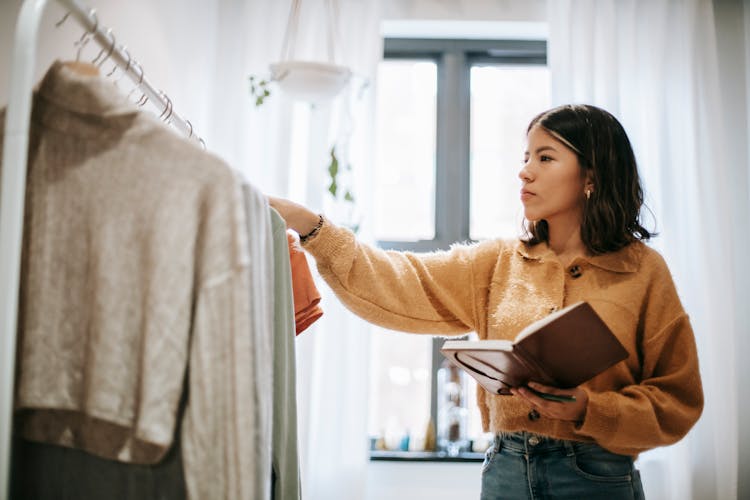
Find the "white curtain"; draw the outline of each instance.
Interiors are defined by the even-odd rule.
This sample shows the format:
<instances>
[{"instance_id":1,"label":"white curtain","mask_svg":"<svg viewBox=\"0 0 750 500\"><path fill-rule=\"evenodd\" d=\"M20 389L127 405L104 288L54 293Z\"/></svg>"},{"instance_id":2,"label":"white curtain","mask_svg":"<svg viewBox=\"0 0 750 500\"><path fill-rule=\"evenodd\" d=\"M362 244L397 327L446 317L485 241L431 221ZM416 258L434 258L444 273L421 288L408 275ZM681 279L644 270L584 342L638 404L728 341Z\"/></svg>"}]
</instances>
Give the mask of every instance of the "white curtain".
<instances>
[{"instance_id":1,"label":"white curtain","mask_svg":"<svg viewBox=\"0 0 750 500\"><path fill-rule=\"evenodd\" d=\"M333 101L313 105L292 101L273 83L270 87L271 95L259 109L247 100L238 105L238 96L247 97L247 75L268 76L268 64L279 60L291 1L257 0L250 2L221 2L216 26L213 71L207 110L207 129L214 135L209 139L231 163L240 168L267 193L287 197L327 214L335 222L360 225L360 238L370 239L368 214L370 175L372 164L373 85L376 67L383 51L379 33L379 2L372 0L306 0L302 2L295 48L295 60L327 61L331 21L329 6L335 8L336 30L334 36L336 63L349 66L354 73L350 85ZM297 339L297 393L302 492L306 500L345 500L363 498L368 460L367 426L369 339L368 326L346 310L319 278L324 316ZM340 181L352 189L357 209L352 213L350 203L334 202L327 192L329 155L334 144L342 172Z\"/></svg>"},{"instance_id":2,"label":"white curtain","mask_svg":"<svg viewBox=\"0 0 750 500\"><path fill-rule=\"evenodd\" d=\"M719 17L709 0L555 0L549 2L549 60L554 104L587 103L601 106L619 117L628 132L636 151L649 205L654 215L659 236L652 241L666 258L696 333L707 406L700 421L683 442L643 454L639 462L648 499L737 499L739 450L741 446L738 413L740 385L736 354L747 333L747 295L748 267L745 257L748 240L747 103L745 65L741 2L725 2ZM732 90L734 99L728 99L727 90Z\"/></svg>"}]
</instances>

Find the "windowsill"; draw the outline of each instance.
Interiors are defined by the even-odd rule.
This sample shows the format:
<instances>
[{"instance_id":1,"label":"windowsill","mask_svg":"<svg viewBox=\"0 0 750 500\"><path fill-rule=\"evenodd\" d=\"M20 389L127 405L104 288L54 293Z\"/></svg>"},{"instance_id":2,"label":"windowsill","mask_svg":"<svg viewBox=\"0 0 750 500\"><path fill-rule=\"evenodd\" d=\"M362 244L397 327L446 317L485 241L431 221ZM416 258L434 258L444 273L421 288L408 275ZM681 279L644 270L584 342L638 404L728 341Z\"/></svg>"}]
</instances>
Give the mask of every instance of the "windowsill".
<instances>
[{"instance_id":1,"label":"windowsill","mask_svg":"<svg viewBox=\"0 0 750 500\"><path fill-rule=\"evenodd\" d=\"M394 451L370 450L370 461L403 461L426 462L482 462L484 459L484 453L467 452L463 452L456 456L450 456L445 452L404 451Z\"/></svg>"}]
</instances>

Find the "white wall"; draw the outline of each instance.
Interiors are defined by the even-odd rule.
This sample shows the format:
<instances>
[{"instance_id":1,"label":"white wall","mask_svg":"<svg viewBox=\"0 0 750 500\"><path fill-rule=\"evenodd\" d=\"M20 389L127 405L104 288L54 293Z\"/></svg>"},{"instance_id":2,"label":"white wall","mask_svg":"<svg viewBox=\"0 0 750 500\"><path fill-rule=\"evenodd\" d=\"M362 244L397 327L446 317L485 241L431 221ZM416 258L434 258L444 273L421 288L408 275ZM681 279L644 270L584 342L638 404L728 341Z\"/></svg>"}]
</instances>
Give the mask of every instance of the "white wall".
<instances>
[{"instance_id":1,"label":"white wall","mask_svg":"<svg viewBox=\"0 0 750 500\"><path fill-rule=\"evenodd\" d=\"M410 463L400 462L377 461L369 463L368 472L367 486L365 500L415 500L419 499L432 500L453 500L478 499L480 494L481 478L481 463L476 462L466 463L441 463L419 462Z\"/></svg>"},{"instance_id":2,"label":"white wall","mask_svg":"<svg viewBox=\"0 0 750 500\"><path fill-rule=\"evenodd\" d=\"M127 45L129 51L143 66L150 81L160 88L168 91L179 108L185 110L184 114L200 114L196 108L197 100L187 98L190 93L199 91L191 85L191 73L203 71L210 66L207 56L208 50L202 43L210 37L199 36L206 32L213 34L215 19L211 8L201 8L201 2L190 1L188 6L177 0L161 0L154 2L143 0L130 0L124 3L113 0L84 0L83 4L96 8L97 16L102 24L112 29L118 42ZM48 67L55 59L71 60L76 58L76 50L73 44L84 32L74 19L70 19L59 28L55 28L55 23L62 18L64 11L60 5L50 0L41 21L35 67L35 82L41 78ZM1 0L0 5L0 65L3 69L0 80L0 103L6 104L8 95L8 76L15 25L22 0ZM92 42L84 54L90 61L99 51ZM108 72L112 65L105 65L103 69ZM193 58L191 62L184 56L188 54Z\"/></svg>"},{"instance_id":3,"label":"white wall","mask_svg":"<svg viewBox=\"0 0 750 500\"><path fill-rule=\"evenodd\" d=\"M454 20L514 21L546 21L546 0L403 0L384 0L383 15L385 19Z\"/></svg>"}]
</instances>

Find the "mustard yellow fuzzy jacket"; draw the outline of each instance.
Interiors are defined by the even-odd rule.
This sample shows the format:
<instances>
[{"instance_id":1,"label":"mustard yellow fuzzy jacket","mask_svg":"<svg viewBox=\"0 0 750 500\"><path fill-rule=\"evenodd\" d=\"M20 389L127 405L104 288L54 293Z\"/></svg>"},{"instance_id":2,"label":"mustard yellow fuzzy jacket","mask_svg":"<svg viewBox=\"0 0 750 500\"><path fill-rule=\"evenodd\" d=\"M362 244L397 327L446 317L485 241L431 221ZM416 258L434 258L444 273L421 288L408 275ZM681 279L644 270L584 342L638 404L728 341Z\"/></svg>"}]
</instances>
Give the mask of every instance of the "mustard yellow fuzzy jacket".
<instances>
[{"instance_id":1,"label":"mustard yellow fuzzy jacket","mask_svg":"<svg viewBox=\"0 0 750 500\"><path fill-rule=\"evenodd\" d=\"M637 456L640 452L679 441L698 420L704 404L694 335L664 259L654 250L638 241L616 252L576 260L566 269L545 243L529 247L519 240L492 240L470 245L456 245L448 251L421 254L380 250L358 242L351 232L326 221L318 234L303 245L315 257L319 272L343 303L357 315L382 327L409 332L452 335L475 331L481 339L512 339L527 325L558 309L579 301L588 301L628 350L629 357L583 385L590 398L583 423L544 418L529 419L529 405L516 396L496 396L479 388L478 401L485 430L495 432L527 431L561 439L594 442L615 453Z\"/></svg>"}]
</instances>

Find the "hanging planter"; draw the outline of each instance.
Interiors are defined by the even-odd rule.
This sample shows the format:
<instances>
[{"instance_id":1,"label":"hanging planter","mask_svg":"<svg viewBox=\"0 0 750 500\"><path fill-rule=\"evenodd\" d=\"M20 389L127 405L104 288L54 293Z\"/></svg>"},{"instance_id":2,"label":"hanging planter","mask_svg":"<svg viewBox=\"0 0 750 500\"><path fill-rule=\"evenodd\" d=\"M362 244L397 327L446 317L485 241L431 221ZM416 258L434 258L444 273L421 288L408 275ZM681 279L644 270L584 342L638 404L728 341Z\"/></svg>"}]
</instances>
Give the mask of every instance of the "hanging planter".
<instances>
[{"instance_id":1,"label":"hanging planter","mask_svg":"<svg viewBox=\"0 0 750 500\"><path fill-rule=\"evenodd\" d=\"M349 82L352 74L349 68L330 63L307 61L284 61L270 65L271 75L271 80L277 82L279 89L292 98L317 103L329 100L337 96L346 86Z\"/></svg>"},{"instance_id":2,"label":"hanging planter","mask_svg":"<svg viewBox=\"0 0 750 500\"><path fill-rule=\"evenodd\" d=\"M337 31L336 33L337 13L335 0L321 0L326 3L328 18L327 43L327 60L322 61L300 60L295 58L296 40L298 32L301 7L301 0L293 0L284 37L280 60L270 65L270 77L266 79L257 79L254 75L250 77L251 94L256 98L256 106L260 106L270 94L269 83L274 82L281 91L293 99L306 101L314 104L328 101L338 96L351 80L352 72L348 67L337 64L335 54Z\"/></svg>"},{"instance_id":3,"label":"hanging planter","mask_svg":"<svg viewBox=\"0 0 750 500\"><path fill-rule=\"evenodd\" d=\"M327 45L327 60L322 61L302 60L296 58L295 53L302 0L293 0L284 37L280 60L269 65L270 74L267 78L249 77L251 95L255 98L255 105L260 107L271 94L270 85L272 84L291 99L305 101L313 105L325 103L337 97L351 82L353 74L350 68L336 63L335 53L337 32L336 28L337 14L336 0L317 0L325 2L328 16ZM328 192L335 203L342 203L348 215L347 219L352 219L355 206L355 198L348 186L352 168L348 161L341 170L337 153L337 143L346 144L346 138L340 138L330 149L327 170L329 178ZM354 223L344 224L357 233L359 225Z\"/></svg>"}]
</instances>

